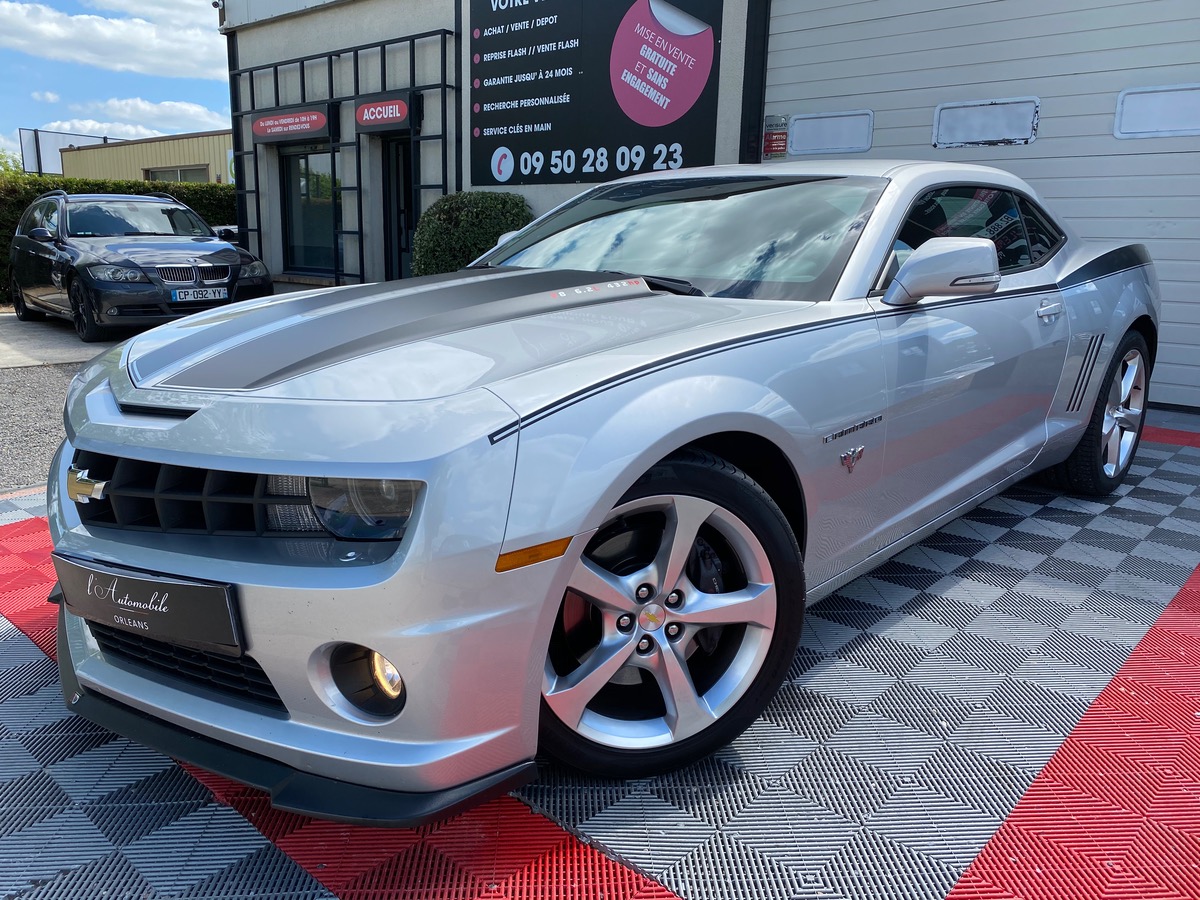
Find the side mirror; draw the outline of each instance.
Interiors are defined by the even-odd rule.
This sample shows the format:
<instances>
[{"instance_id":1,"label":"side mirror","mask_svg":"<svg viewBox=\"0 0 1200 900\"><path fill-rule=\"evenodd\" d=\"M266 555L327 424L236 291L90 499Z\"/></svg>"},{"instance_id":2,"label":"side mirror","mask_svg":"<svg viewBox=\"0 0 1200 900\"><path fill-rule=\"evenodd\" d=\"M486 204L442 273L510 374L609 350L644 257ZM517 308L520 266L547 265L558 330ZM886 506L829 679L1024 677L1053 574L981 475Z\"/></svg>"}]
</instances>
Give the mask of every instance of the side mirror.
<instances>
[{"instance_id":1,"label":"side mirror","mask_svg":"<svg viewBox=\"0 0 1200 900\"><path fill-rule=\"evenodd\" d=\"M992 241L982 238L946 238L930 238L913 252L901 266L882 298L884 303L894 306L910 305L927 296L947 296L980 295L994 293L1000 282L1000 278L996 248Z\"/></svg>"},{"instance_id":2,"label":"side mirror","mask_svg":"<svg viewBox=\"0 0 1200 900\"><path fill-rule=\"evenodd\" d=\"M44 227L34 227L28 233L28 237L36 241L43 243L48 243L54 240L52 233Z\"/></svg>"},{"instance_id":3,"label":"side mirror","mask_svg":"<svg viewBox=\"0 0 1200 900\"><path fill-rule=\"evenodd\" d=\"M238 239L238 229L227 227L220 227L216 229L216 235L222 240L232 243L236 243Z\"/></svg>"}]
</instances>

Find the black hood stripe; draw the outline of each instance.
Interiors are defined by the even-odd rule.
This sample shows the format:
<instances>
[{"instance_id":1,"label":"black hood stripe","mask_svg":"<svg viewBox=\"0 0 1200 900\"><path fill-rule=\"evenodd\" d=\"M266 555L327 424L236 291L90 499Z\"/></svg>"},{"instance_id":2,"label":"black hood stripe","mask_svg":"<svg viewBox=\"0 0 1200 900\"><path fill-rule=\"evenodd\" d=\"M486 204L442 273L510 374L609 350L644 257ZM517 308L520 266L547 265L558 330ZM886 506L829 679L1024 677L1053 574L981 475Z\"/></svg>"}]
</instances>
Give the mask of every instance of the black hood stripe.
<instances>
[{"instance_id":1,"label":"black hood stripe","mask_svg":"<svg viewBox=\"0 0 1200 900\"><path fill-rule=\"evenodd\" d=\"M381 296L377 286L366 291L378 301L353 305L363 294L358 291L301 299L299 308L276 309L268 321L279 321L281 314L289 317L289 324L213 354L164 379L158 387L211 390L255 390L372 353L458 331L528 316L556 312L651 294L642 282L597 283L597 272L498 269L493 272L474 272L467 281L461 273L440 283L421 285L421 290ZM322 315L320 310L338 308L336 314ZM141 361L137 362L139 375L145 370Z\"/></svg>"}]
</instances>

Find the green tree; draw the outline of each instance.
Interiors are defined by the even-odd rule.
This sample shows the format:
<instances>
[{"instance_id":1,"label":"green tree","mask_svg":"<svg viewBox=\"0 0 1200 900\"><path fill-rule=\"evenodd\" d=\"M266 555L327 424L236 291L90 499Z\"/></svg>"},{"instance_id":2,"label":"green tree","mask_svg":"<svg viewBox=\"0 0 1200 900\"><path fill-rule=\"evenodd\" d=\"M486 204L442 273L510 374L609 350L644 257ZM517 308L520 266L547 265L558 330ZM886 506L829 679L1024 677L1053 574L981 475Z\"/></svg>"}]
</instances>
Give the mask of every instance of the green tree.
<instances>
[{"instance_id":1,"label":"green tree","mask_svg":"<svg viewBox=\"0 0 1200 900\"><path fill-rule=\"evenodd\" d=\"M20 176L25 174L21 158L16 154L6 150L0 149L0 177L9 176Z\"/></svg>"}]
</instances>

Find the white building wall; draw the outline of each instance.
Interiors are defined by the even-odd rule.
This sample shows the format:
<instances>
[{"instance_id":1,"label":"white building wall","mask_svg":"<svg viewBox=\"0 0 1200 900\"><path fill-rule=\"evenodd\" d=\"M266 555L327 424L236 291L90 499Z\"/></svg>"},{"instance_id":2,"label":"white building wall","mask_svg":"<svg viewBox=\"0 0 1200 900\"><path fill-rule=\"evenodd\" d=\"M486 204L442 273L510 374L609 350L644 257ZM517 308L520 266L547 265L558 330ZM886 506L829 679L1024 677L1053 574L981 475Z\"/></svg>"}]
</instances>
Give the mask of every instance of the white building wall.
<instances>
[{"instance_id":1,"label":"white building wall","mask_svg":"<svg viewBox=\"0 0 1200 900\"><path fill-rule=\"evenodd\" d=\"M1200 407L1200 136L1118 139L1112 134L1118 95L1127 88L1200 82L1200 4L1193 0L1003 0L865 0L773 0L765 113L786 115L864 109L874 110L873 156L955 160L995 164L1028 179L1054 209L1086 237L1145 243L1156 261L1163 288L1163 325L1151 399L1156 402ZM1027 145L941 149L931 146L933 113L941 102L1038 96L1041 119L1035 140Z\"/></svg>"}]
</instances>

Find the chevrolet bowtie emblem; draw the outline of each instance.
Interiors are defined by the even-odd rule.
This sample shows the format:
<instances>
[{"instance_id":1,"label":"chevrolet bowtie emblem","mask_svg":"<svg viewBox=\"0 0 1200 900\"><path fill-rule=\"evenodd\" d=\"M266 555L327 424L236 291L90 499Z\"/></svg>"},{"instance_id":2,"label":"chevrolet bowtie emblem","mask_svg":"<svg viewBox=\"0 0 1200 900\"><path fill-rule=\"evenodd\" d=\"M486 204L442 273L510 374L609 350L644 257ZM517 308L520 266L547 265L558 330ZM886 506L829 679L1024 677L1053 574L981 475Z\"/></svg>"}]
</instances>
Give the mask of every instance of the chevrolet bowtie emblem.
<instances>
[{"instance_id":1,"label":"chevrolet bowtie emblem","mask_svg":"<svg viewBox=\"0 0 1200 900\"><path fill-rule=\"evenodd\" d=\"M77 503L87 503L93 499L103 499L108 482L92 479L88 475L88 470L71 466L67 476L66 492L69 499Z\"/></svg>"},{"instance_id":2,"label":"chevrolet bowtie emblem","mask_svg":"<svg viewBox=\"0 0 1200 900\"><path fill-rule=\"evenodd\" d=\"M852 473L856 463L862 459L866 447L855 447L841 454L841 465L847 469L848 473Z\"/></svg>"}]
</instances>

